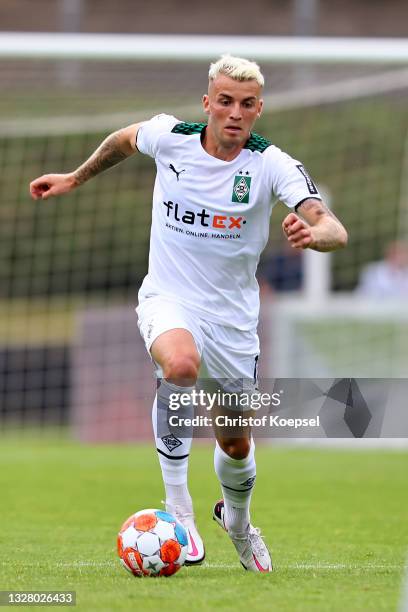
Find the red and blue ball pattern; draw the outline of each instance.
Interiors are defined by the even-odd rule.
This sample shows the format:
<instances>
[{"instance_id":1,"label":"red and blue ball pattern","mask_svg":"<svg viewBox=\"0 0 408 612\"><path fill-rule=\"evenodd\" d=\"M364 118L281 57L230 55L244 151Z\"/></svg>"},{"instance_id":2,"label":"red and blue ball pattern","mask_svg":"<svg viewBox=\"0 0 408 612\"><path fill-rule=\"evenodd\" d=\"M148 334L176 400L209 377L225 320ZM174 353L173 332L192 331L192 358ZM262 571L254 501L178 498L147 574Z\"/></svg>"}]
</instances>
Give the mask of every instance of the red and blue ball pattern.
<instances>
[{"instance_id":1,"label":"red and blue ball pattern","mask_svg":"<svg viewBox=\"0 0 408 612\"><path fill-rule=\"evenodd\" d=\"M118 554L122 564L126 569L135 576L170 576L176 573L183 565L187 556L188 538L186 530L180 522L169 513L156 509L146 509L138 512L129 517L122 526L118 534L117 543Z\"/></svg>"}]
</instances>

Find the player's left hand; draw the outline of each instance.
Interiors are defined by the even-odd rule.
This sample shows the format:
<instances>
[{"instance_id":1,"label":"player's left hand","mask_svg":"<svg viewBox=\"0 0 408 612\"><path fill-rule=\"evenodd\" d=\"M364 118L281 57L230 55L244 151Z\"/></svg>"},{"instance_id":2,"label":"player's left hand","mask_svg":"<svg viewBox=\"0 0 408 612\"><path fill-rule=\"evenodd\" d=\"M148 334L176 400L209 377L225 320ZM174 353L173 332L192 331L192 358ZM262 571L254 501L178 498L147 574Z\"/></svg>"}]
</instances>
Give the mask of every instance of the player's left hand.
<instances>
[{"instance_id":1,"label":"player's left hand","mask_svg":"<svg viewBox=\"0 0 408 612\"><path fill-rule=\"evenodd\" d=\"M310 226L294 213L291 213L286 216L282 224L283 231L287 238L293 248L304 249L311 247L313 243L313 238L312 227Z\"/></svg>"}]
</instances>

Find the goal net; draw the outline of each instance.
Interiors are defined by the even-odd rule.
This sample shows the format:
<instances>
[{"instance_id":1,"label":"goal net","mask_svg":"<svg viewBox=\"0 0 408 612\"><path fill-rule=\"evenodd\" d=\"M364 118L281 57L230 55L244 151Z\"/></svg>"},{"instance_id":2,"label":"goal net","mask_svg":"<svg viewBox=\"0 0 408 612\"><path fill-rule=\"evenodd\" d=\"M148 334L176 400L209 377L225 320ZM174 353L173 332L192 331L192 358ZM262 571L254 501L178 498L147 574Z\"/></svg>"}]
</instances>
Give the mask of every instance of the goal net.
<instances>
[{"instance_id":1,"label":"goal net","mask_svg":"<svg viewBox=\"0 0 408 612\"><path fill-rule=\"evenodd\" d=\"M160 57L109 58L109 47L100 59L78 52L69 58L67 41L65 55L15 57L0 49L0 77L3 84L0 102L1 224L0 271L0 425L76 425L84 439L120 439L150 436L148 404L154 391L152 368L138 334L133 308L147 265L154 165L150 159L138 154L61 199L33 202L28 195L28 182L43 173L71 171L83 161L109 132L159 112L173 113L181 119L203 121L200 99L206 88L207 58L194 57L194 45L186 59ZM376 62L345 58L328 64L323 49L321 58L275 61L273 54L260 60L266 80L264 113L255 129L305 165L350 233L349 247L332 255L304 252L296 260L286 247L279 227L287 209L279 203L272 214L270 240L262 256L259 274L262 297L260 332L263 351L260 365L262 377L405 377L408 367L408 330L406 297L367 296L357 289L366 266L382 259L390 243L407 241L408 218L407 69L380 57Z\"/></svg>"}]
</instances>

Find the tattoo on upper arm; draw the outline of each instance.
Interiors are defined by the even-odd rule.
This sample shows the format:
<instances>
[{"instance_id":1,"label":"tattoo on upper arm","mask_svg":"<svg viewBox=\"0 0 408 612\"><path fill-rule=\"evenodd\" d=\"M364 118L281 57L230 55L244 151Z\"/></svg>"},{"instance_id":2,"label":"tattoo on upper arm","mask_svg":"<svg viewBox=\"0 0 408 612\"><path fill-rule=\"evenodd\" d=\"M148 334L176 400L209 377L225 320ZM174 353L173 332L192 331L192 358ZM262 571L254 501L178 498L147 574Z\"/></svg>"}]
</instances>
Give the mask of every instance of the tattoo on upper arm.
<instances>
[{"instance_id":1,"label":"tattoo on upper arm","mask_svg":"<svg viewBox=\"0 0 408 612\"><path fill-rule=\"evenodd\" d=\"M120 132L116 132L106 138L89 159L76 170L75 177L79 184L81 184L105 170L117 164L126 158L127 154L121 149L120 142Z\"/></svg>"}]
</instances>

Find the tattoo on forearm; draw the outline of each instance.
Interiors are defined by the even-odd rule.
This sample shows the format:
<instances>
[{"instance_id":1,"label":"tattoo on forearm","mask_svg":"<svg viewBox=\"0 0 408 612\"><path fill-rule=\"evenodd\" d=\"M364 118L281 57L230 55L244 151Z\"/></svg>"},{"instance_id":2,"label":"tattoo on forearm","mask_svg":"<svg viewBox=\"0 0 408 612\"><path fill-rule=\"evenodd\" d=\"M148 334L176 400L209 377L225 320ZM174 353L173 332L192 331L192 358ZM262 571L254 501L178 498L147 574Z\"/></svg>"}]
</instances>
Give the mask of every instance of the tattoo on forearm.
<instances>
[{"instance_id":1,"label":"tattoo on forearm","mask_svg":"<svg viewBox=\"0 0 408 612\"><path fill-rule=\"evenodd\" d=\"M121 149L120 142L120 132L115 132L106 138L88 160L77 169L74 174L76 181L81 184L100 173L126 159L128 155Z\"/></svg>"},{"instance_id":2,"label":"tattoo on forearm","mask_svg":"<svg viewBox=\"0 0 408 612\"><path fill-rule=\"evenodd\" d=\"M299 214L306 213L305 217L307 221L313 226L315 234L315 239L314 244L311 248L316 251L325 252L332 251L345 246L347 242L347 233L341 223L333 213L319 200L310 198L301 203Z\"/></svg>"},{"instance_id":3,"label":"tattoo on forearm","mask_svg":"<svg viewBox=\"0 0 408 612\"><path fill-rule=\"evenodd\" d=\"M304 211L309 211L313 213L318 217L320 217L326 214L337 220L336 216L330 211L325 204L319 200L313 199L308 199L301 203L300 211L300 215Z\"/></svg>"}]
</instances>

